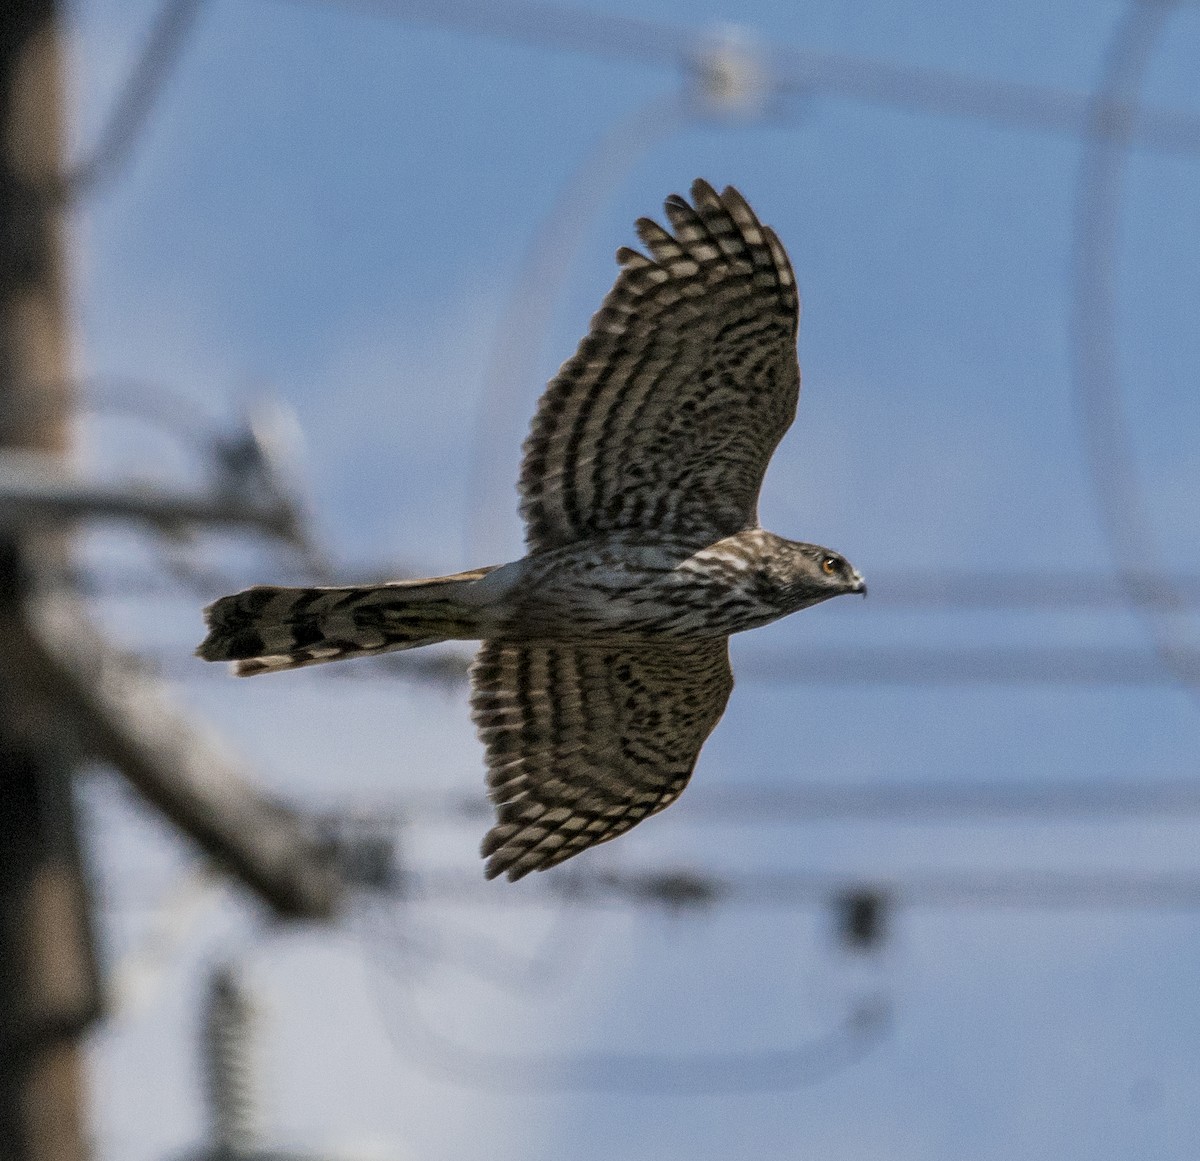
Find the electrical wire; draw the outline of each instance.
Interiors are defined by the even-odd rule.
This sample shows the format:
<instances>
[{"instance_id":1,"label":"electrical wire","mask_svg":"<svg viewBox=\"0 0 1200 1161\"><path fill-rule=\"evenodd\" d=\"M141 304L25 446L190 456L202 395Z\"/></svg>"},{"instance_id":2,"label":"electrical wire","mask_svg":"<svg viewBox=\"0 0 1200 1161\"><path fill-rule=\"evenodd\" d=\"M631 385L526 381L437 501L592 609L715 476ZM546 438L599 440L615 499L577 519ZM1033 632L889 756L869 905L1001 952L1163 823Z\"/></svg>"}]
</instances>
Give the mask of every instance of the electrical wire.
<instances>
[{"instance_id":1,"label":"electrical wire","mask_svg":"<svg viewBox=\"0 0 1200 1161\"><path fill-rule=\"evenodd\" d=\"M872 572L871 610L925 613L1040 611L1064 613L1126 609L1129 601L1119 581L1109 576L1068 573L971 573L939 575L926 581L919 573L877 573ZM145 573L142 569L119 569L111 566L90 576L77 575L70 583L86 593L128 597L167 596L178 592L177 587ZM1173 577L1174 593L1164 594L1158 584L1147 584L1139 600L1169 614L1200 609L1200 575L1188 573ZM352 577L402 579L418 575L413 569L345 569L339 570ZM213 585L203 594L214 598L245 583L243 579L213 572ZM284 583L289 575L299 585L306 577L298 567L293 573L273 574L277 583ZM344 583L371 583L370 579L349 580Z\"/></svg>"},{"instance_id":2,"label":"electrical wire","mask_svg":"<svg viewBox=\"0 0 1200 1161\"><path fill-rule=\"evenodd\" d=\"M785 686L918 686L927 688L973 686L1112 688L1156 688L1176 683L1176 674L1164 670L1153 654L1136 647L991 647L855 646L838 645L809 646L802 652L784 649L761 649L739 653L735 664L739 681ZM429 678L451 687L467 679L472 656L457 649L436 652L402 651L342 664L320 665L294 671L290 679L305 681L379 682L394 679ZM175 648L162 653L162 644L144 645L158 674L180 680L223 674L219 667L194 663ZM1173 647L1173 665L1190 680L1200 680L1200 648Z\"/></svg>"},{"instance_id":3,"label":"electrical wire","mask_svg":"<svg viewBox=\"0 0 1200 1161\"><path fill-rule=\"evenodd\" d=\"M738 656L736 666L739 679L770 682L775 684L960 686L964 684L1104 687L1109 686L1139 687L1168 685L1177 677L1164 671L1150 652L1136 648L1110 647L940 647L904 646L853 647L839 645L820 648L809 646L802 651L778 649L749 651ZM1173 652L1175 668L1191 680L1200 679L1200 649L1176 647Z\"/></svg>"},{"instance_id":4,"label":"electrical wire","mask_svg":"<svg viewBox=\"0 0 1200 1161\"><path fill-rule=\"evenodd\" d=\"M373 895L378 921L373 931L363 933L362 944L388 973L403 972L407 966L435 962L458 969L513 996L544 999L577 973L596 933L594 926L582 923L583 912L571 906L569 898L560 898L560 906L554 910L544 931L532 949L519 957L502 944L479 931L450 934L431 923L420 924L408 908L397 907L395 893L383 891Z\"/></svg>"},{"instance_id":5,"label":"electrical wire","mask_svg":"<svg viewBox=\"0 0 1200 1161\"><path fill-rule=\"evenodd\" d=\"M1123 820L1151 816L1189 820L1200 814L1200 779L1149 780L1091 776L1070 782L1047 779L974 782L937 780L884 783L811 783L735 785L720 781L720 770L711 771L703 786L694 786L670 809L672 821L733 826L871 820L894 822L1041 820L1046 821ZM479 792L408 794L356 804L377 825L468 823L471 827L491 818L493 808L480 788ZM322 817L338 817L345 809L336 806L312 808Z\"/></svg>"},{"instance_id":6,"label":"electrical wire","mask_svg":"<svg viewBox=\"0 0 1200 1161\"><path fill-rule=\"evenodd\" d=\"M874 874L821 871L769 871L732 874L668 867L601 874L567 873L518 891L490 886L476 874L428 871L414 876L406 899L412 902L514 908L555 906L557 892L568 888L576 906L604 909L649 906L670 910L693 908L783 909L821 907L852 892L880 893L897 907L922 909L1119 910L1200 911L1200 876L1197 872L1069 871L1040 870L1026 871L912 870Z\"/></svg>"},{"instance_id":7,"label":"electrical wire","mask_svg":"<svg viewBox=\"0 0 1200 1161\"><path fill-rule=\"evenodd\" d=\"M378 956L378 949L389 941L367 927L361 936L376 970L370 976L379 1005L388 1013L387 1029L400 1054L427 1073L468 1086L501 1091L630 1092L649 1095L782 1091L816 1083L861 1060L891 1032L890 1009L880 997L858 1002L834 1028L801 1045L767 1050L704 1054L628 1053L603 1052L544 1055L488 1052L459 1043L439 1031L422 1012L414 984L426 949L405 941L400 958ZM399 912L405 930L411 923L411 894L406 885L387 913L393 920ZM575 915L573 883L564 879L552 904L560 921L564 917L563 902L570 902L570 915ZM478 975L511 991L527 991L523 981L499 977L490 969ZM380 975L385 971L393 987L385 995ZM562 952L561 932L551 932L556 950Z\"/></svg>"},{"instance_id":8,"label":"electrical wire","mask_svg":"<svg viewBox=\"0 0 1200 1161\"><path fill-rule=\"evenodd\" d=\"M725 1094L787 1091L817 1084L861 1062L885 1040L891 1029L890 1010L884 1005L861 1004L830 1030L801 1045L770 1050L701 1055L598 1053L540 1057L474 1050L443 1035L421 1013L414 997L405 994L396 1006L404 1031L391 1037L401 1053L427 1072L467 1086L499 1091L574 1092L621 1092L645 1096Z\"/></svg>"},{"instance_id":9,"label":"electrical wire","mask_svg":"<svg viewBox=\"0 0 1200 1161\"><path fill-rule=\"evenodd\" d=\"M515 887L484 880L478 869L411 867L390 891L358 892L357 913L377 923L386 914L389 928L362 926L350 929L371 949L388 948L400 955L451 959L469 973L488 977L469 950L462 958L426 939L396 939L393 932L409 922L414 908L428 905L494 912L531 909L561 915L565 906L575 912L637 909L706 916L718 911L819 909L850 895L874 894L885 898L898 909L933 910L1115 911L1122 910L1200 912L1200 869L1146 870L1117 868L1051 869L983 869L910 867L898 870L769 869L731 872L704 866L666 864L639 868L595 870L564 868ZM488 979L515 992L537 989L536 981L518 979L531 961L511 961L512 977L502 968ZM379 957L390 972L400 961ZM154 909L158 896L141 902ZM123 895L120 906L132 903Z\"/></svg>"},{"instance_id":10,"label":"electrical wire","mask_svg":"<svg viewBox=\"0 0 1200 1161\"><path fill-rule=\"evenodd\" d=\"M915 613L994 612L1024 611L1066 613L1128 609L1128 597L1119 580L1110 575L1075 572L948 572L929 577L919 572L902 571L871 573L871 611ZM1139 603L1151 605L1166 615L1200 609L1200 574L1186 573L1173 576L1171 593L1163 593L1159 579L1136 573L1141 590ZM165 595L177 590L139 569L122 570L107 567L103 576L80 577L77 582L89 592L101 592L106 580L116 594L140 597ZM349 578L344 583L368 584L381 579L407 579L421 574L406 566L372 567L339 565L339 572ZM208 594L214 597L245 583L229 574L216 575ZM303 584L304 572L298 567L284 576Z\"/></svg>"},{"instance_id":11,"label":"electrical wire","mask_svg":"<svg viewBox=\"0 0 1200 1161\"><path fill-rule=\"evenodd\" d=\"M411 974L389 971L390 989L385 993L377 961L370 976L380 1007L388 1013L387 1030L399 1054L429 1074L467 1086L497 1091L576 1092L625 1092L646 1095L687 1095L784 1091L815 1084L859 1062L885 1039L891 1030L890 1007L880 998L858 1003L832 1029L800 1045L765 1050L703 1054L633 1053L603 1052L536 1055L486 1051L462 1044L441 1033L422 1012Z\"/></svg>"},{"instance_id":12,"label":"electrical wire","mask_svg":"<svg viewBox=\"0 0 1200 1161\"><path fill-rule=\"evenodd\" d=\"M1135 454L1122 399L1116 294L1117 252L1128 145L1134 136L1140 91L1154 51L1176 6L1167 0L1132 0L1126 8L1109 45L1089 117L1092 130L1085 142L1078 176L1072 252L1072 306L1069 318L1072 387L1088 479L1097 506L1113 569L1130 605L1144 621L1159 662L1172 681L1200 704L1200 672L1194 651L1181 647L1161 612L1185 607L1170 579L1152 524L1148 502L1139 485ZM1098 132L1101 123L1118 131Z\"/></svg>"},{"instance_id":13,"label":"electrical wire","mask_svg":"<svg viewBox=\"0 0 1200 1161\"><path fill-rule=\"evenodd\" d=\"M91 150L83 160L70 168L56 191L59 197L69 200L92 195L115 178L129 161L186 49L206 0L163 0L154 19L139 57L127 77Z\"/></svg>"},{"instance_id":14,"label":"electrical wire","mask_svg":"<svg viewBox=\"0 0 1200 1161\"><path fill-rule=\"evenodd\" d=\"M1091 103L1087 94L1052 87L983 78L947 70L897 64L865 57L766 45L760 51L769 82L778 93L803 92L942 115L967 117L1026 130L1080 135L1088 128ZM592 10L534 2L487 3L482 0L302 0L305 4L356 10L369 15L447 28L550 49L687 69L711 47L714 37L696 29ZM1141 111L1128 137L1139 147L1167 153L1200 154L1200 117L1184 110L1151 108ZM1092 128L1106 136L1124 138L1130 110L1110 104L1107 117L1092 121Z\"/></svg>"},{"instance_id":15,"label":"electrical wire","mask_svg":"<svg viewBox=\"0 0 1200 1161\"><path fill-rule=\"evenodd\" d=\"M1049 611L1103 610L1128 607L1127 590L1119 580L1107 575L1074 571L1045 572L995 571L901 571L877 573L871 570L871 610L962 611L1044 610ZM1142 569L1128 569L1124 577L1138 589L1138 602L1166 613L1178 612L1186 608L1200 608L1200 574L1192 573L1175 576L1172 592L1163 592L1161 578Z\"/></svg>"},{"instance_id":16,"label":"electrical wire","mask_svg":"<svg viewBox=\"0 0 1200 1161\"><path fill-rule=\"evenodd\" d=\"M336 7L380 18L435 25L486 36L575 53L590 54L663 65L674 64L690 52L699 38L694 30L635 17L577 9L567 9L544 3L512 2L496 4L471 0L302 0L308 6Z\"/></svg>"}]
</instances>

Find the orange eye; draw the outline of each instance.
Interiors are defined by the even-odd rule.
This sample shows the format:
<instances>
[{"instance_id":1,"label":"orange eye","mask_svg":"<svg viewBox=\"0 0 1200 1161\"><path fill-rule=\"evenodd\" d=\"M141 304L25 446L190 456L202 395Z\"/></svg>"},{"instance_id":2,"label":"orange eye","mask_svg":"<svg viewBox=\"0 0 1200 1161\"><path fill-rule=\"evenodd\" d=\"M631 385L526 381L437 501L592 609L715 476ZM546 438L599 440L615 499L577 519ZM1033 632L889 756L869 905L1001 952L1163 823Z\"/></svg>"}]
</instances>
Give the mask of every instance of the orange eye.
<instances>
[{"instance_id":1,"label":"orange eye","mask_svg":"<svg viewBox=\"0 0 1200 1161\"><path fill-rule=\"evenodd\" d=\"M838 562L836 557L826 555L823 559L821 565L824 572L828 575L834 575L838 569Z\"/></svg>"}]
</instances>

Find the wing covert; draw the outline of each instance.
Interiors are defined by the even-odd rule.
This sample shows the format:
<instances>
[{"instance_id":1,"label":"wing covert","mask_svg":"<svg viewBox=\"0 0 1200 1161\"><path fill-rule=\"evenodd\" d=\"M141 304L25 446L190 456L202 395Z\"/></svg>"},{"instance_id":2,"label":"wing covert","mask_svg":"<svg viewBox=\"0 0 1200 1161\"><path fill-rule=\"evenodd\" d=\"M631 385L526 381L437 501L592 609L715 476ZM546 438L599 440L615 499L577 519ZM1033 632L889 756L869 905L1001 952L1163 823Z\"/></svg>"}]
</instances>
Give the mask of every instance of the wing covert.
<instances>
[{"instance_id":1,"label":"wing covert","mask_svg":"<svg viewBox=\"0 0 1200 1161\"><path fill-rule=\"evenodd\" d=\"M488 879L506 872L510 880L551 867L595 844L614 838L675 800L687 784L701 747L723 712L733 684L726 640L600 648L556 643L484 642L472 670L472 714L486 749L490 795L497 808L497 822L482 843Z\"/></svg>"},{"instance_id":2,"label":"wing covert","mask_svg":"<svg viewBox=\"0 0 1200 1161\"><path fill-rule=\"evenodd\" d=\"M693 205L673 194L664 204L674 234L646 218L636 226L650 256L622 247L617 256L623 269L574 356L565 363L542 396L525 447L519 485L529 548L545 549L606 532L642 528L693 536L706 543L757 524L757 498L770 456L793 419L800 390L796 351L799 303L793 272L782 245L732 187L719 194L699 179L692 186Z\"/></svg>"}]
</instances>

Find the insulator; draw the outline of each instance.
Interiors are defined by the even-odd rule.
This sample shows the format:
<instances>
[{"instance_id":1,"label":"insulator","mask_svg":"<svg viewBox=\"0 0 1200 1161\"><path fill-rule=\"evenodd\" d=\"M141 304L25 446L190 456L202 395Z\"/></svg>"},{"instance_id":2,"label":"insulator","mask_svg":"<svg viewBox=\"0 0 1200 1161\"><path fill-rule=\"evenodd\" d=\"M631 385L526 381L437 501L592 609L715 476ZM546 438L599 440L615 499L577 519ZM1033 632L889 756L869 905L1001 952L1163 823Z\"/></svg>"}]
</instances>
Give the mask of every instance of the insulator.
<instances>
[{"instance_id":1,"label":"insulator","mask_svg":"<svg viewBox=\"0 0 1200 1161\"><path fill-rule=\"evenodd\" d=\"M218 1155L233 1158L250 1153L259 1138L259 1095L255 1025L257 1021L256 1006L237 970L228 964L215 971L209 986L204 1025L205 1067L213 1146Z\"/></svg>"},{"instance_id":2,"label":"insulator","mask_svg":"<svg viewBox=\"0 0 1200 1161\"><path fill-rule=\"evenodd\" d=\"M877 951L887 938L888 899L882 891L865 888L847 891L838 897L834 904L836 916L837 936L842 946L850 950L864 953Z\"/></svg>"}]
</instances>

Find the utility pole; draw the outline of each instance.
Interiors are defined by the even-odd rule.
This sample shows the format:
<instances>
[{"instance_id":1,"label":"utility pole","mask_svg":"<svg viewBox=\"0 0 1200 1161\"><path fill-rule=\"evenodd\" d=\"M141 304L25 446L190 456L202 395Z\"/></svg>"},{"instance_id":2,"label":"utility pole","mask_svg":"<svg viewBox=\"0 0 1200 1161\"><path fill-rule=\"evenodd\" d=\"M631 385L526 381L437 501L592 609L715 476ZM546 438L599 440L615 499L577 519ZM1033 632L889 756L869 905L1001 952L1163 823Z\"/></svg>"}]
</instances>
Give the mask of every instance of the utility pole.
<instances>
[{"instance_id":1,"label":"utility pole","mask_svg":"<svg viewBox=\"0 0 1200 1161\"><path fill-rule=\"evenodd\" d=\"M86 1154L81 1075L81 1035L99 1011L98 989L72 798L73 747L51 707L32 694L22 672L26 662L8 628L20 624L29 587L66 552L62 537L33 531L0 535L0 1155L11 1161L80 1161ZM69 367L58 199L52 195L62 166L62 101L60 49L55 0L6 0L0 7L0 447L61 454L66 451Z\"/></svg>"},{"instance_id":2,"label":"utility pole","mask_svg":"<svg viewBox=\"0 0 1200 1161\"><path fill-rule=\"evenodd\" d=\"M328 919L336 910L342 878L321 841L291 811L267 799L210 738L170 705L158 686L89 627L73 602L50 599L38 581L65 576L69 521L90 516L255 523L282 537L297 532L272 497L240 507L232 494L213 504L169 496L157 501L79 488L55 468L65 460L72 399L61 216L64 205L59 0L0 0L0 456L6 462L0 525L0 1157L5 1161L85 1161L81 1036L101 1010L89 905L72 793L74 772L85 754L114 766L208 856L284 918Z\"/></svg>"}]
</instances>

